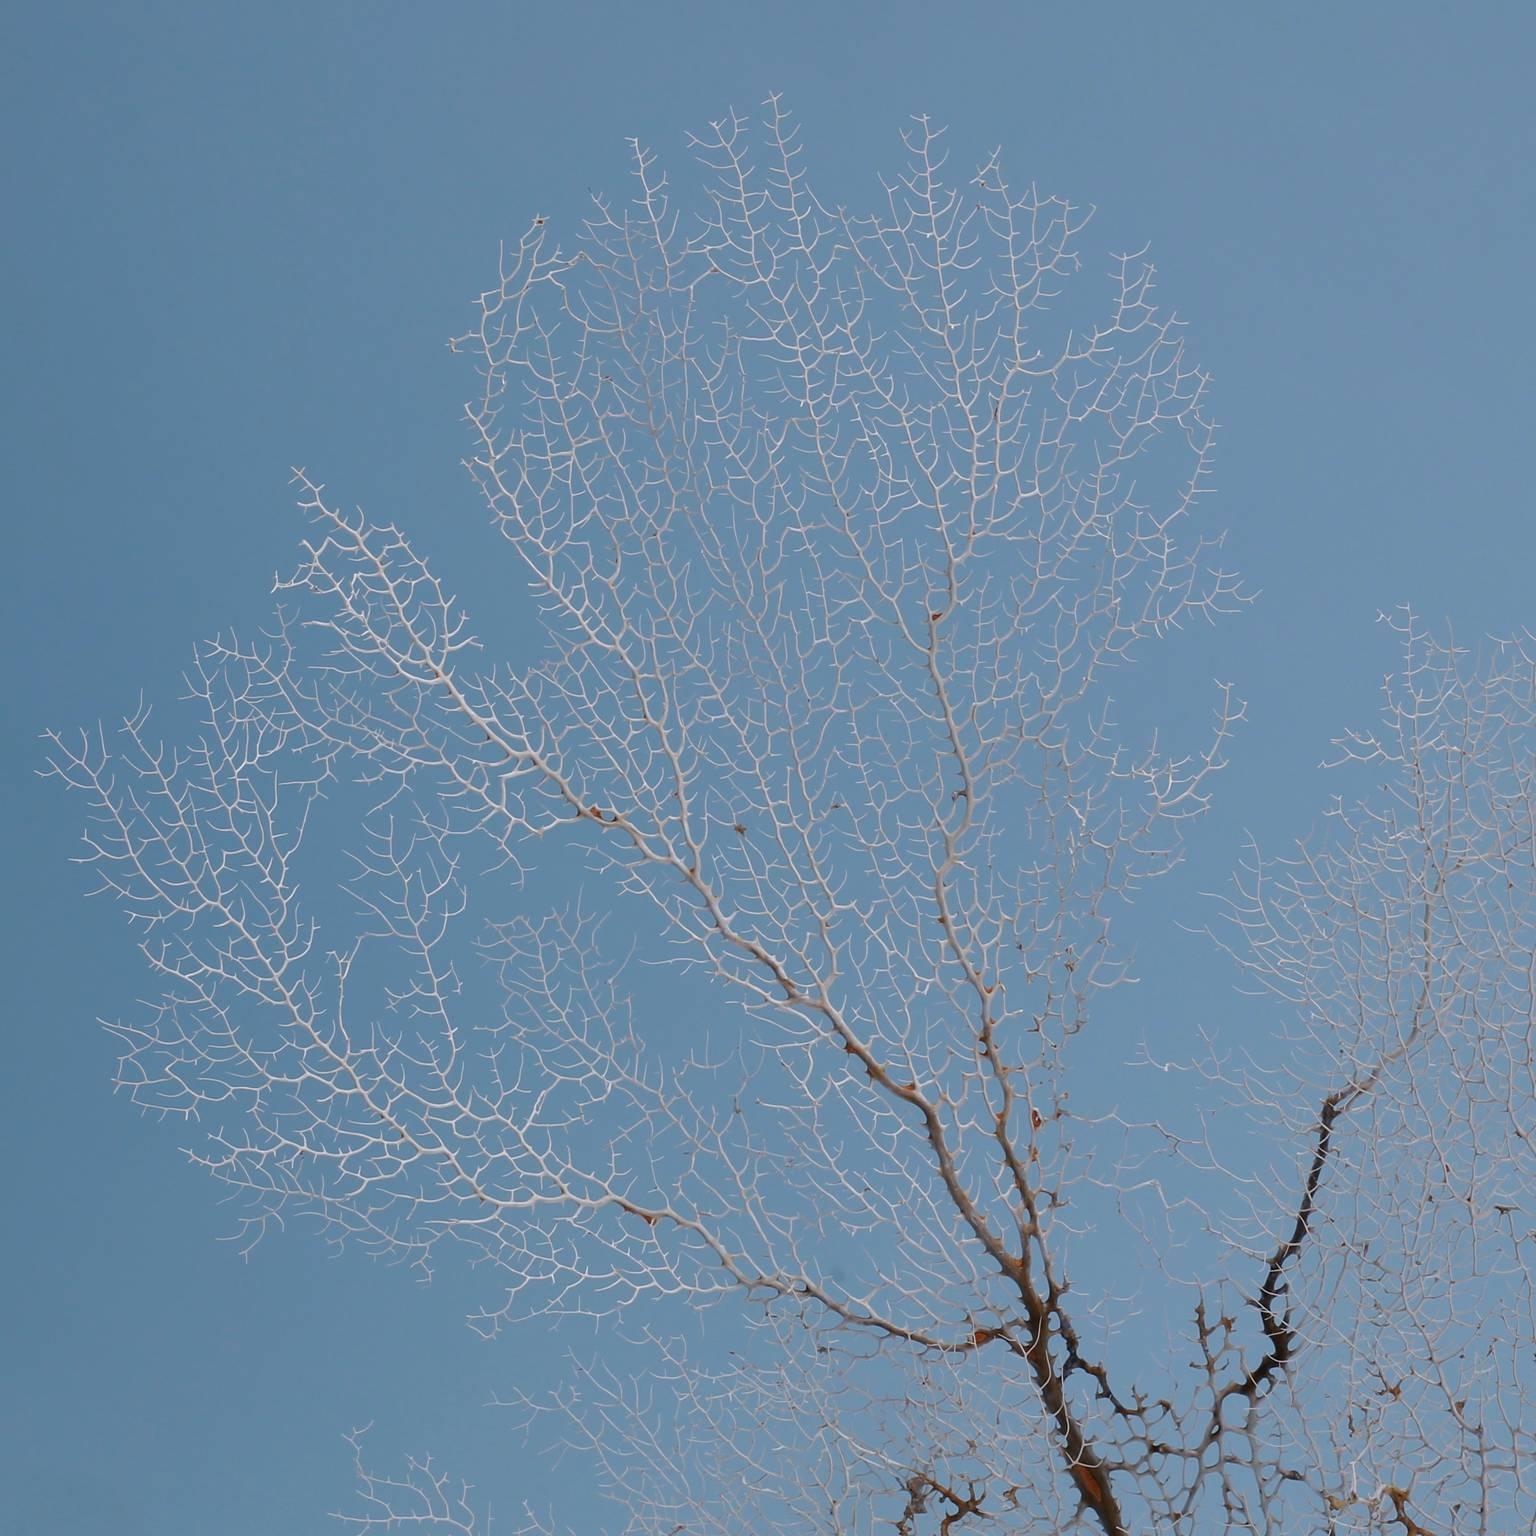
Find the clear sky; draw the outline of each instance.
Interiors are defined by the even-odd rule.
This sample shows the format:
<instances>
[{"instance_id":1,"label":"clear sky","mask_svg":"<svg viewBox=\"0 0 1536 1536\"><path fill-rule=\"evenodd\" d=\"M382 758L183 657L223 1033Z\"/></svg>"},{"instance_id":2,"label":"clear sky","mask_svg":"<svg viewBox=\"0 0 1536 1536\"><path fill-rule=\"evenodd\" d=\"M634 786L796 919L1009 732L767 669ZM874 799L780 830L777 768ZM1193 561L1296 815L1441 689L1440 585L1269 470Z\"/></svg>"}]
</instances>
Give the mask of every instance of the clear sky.
<instances>
[{"instance_id":1,"label":"clear sky","mask_svg":"<svg viewBox=\"0 0 1536 1536\"><path fill-rule=\"evenodd\" d=\"M241 1536L320 1529L351 1486L342 1432L375 1418L380 1450L432 1450L510 1508L538 1479L507 1419L480 1406L510 1385L545 1380L571 1338L526 1331L486 1346L462 1323L475 1297L451 1274L425 1291L406 1272L330 1257L302 1231L280 1235L242 1262L216 1187L183 1163L179 1129L143 1120L109 1091L114 1049L94 1022L149 990L121 920L69 863L80 807L35 779L38 734L171 696L195 639L267 615L271 572L291 566L301 525L287 487L288 465L304 464L342 499L406 524L473 588L479 503L462 470L467 369L443 347L495 272L496 246L535 213L576 218L590 188L622 188L629 135L682 165L686 131L782 90L802 120L811 172L834 200L857 204L899 157L898 130L917 111L948 124L961 165L998 145L1045 189L1100 207L1088 253L1152 243L1166 300L1189 320L1192 352L1215 376L1217 522L1262 601L1220 631L1212 662L1248 701L1249 720L1185 870L1160 889L1166 909L1202 921L1196 893L1221 884L1247 827L1276 849L1312 823L1330 788L1313 770L1332 734L1367 717L1394 650L1375 613L1404 601L1466 639L1536 623L1529 483L1536 137L1529 78L1536 24L1529 6L916 3L615 4L141 3L12 5L0 54L3 155L7 591L4 762L8 987L0 1093L5 1261L0 1267L0 1527L70 1536ZM1198 939L1164 928L1146 955L1140 1006L1217 1025L1232 1006L1230 975Z\"/></svg>"}]
</instances>

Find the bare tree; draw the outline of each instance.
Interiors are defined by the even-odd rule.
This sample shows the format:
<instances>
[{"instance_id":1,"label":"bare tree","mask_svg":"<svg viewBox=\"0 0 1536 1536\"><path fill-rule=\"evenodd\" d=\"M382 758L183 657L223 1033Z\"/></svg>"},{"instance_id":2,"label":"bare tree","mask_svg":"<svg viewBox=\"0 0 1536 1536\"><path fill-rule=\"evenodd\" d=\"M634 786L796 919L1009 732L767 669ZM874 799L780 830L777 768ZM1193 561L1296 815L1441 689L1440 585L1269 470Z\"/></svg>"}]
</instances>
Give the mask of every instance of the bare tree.
<instances>
[{"instance_id":1,"label":"bare tree","mask_svg":"<svg viewBox=\"0 0 1536 1536\"><path fill-rule=\"evenodd\" d=\"M1056 1531L1513 1532L1536 1524L1530 1477L1533 888L1532 651L1506 645L1475 666L1408 625L1406 674L1389 687L1385 731L1347 749L1392 777L1292 864L1254 865L1231 902L1224 941L1298 1034L1284 1055L1238 1067L1237 1041L1214 1041L1193 1128L1092 1108L1104 995L1132 978L1110 928L1138 888L1174 865L1241 709L1219 687L1207 738L1177 747L1114 717L1147 647L1242 600L1198 514L1213 451L1205 386L1139 255L1116 259L1099 321L1058 319L1085 216L1010 179L996 155L963 187L945 183L938 136L919 119L879 214L861 219L817 201L777 100L758 137L732 117L696 142L707 194L690 216L638 146L632 202L597 208L571 251L534 219L458 346L477 362L472 469L548 647L524 665L480 666L468 617L400 531L343 509L298 473L314 529L272 635L205 645L190 676L203 727L185 747L160 746L141 712L120 733L55 740L55 770L95 804L86 856L135 921L165 996L151 1015L120 1024L124 1078L140 1102L207 1127L197 1158L247 1199L249 1231L301 1210L339 1237L426 1267L451 1243L492 1264L501 1282L485 1326L549 1309L599 1314L651 1340L644 1380L593 1365L545 1401L641 1533ZM425 1463L387 1481L361 1470L358 1528L477 1529L472 1499ZM339 838L355 810L358 923L327 893L300 900L306 830ZM686 1347L654 1319L726 1299L749 1329L737 1354ZM579 904L541 907L554 848L586 867ZM1162 1310L1165 1349L1131 1346L1132 1306ZM464 964L472 913L488 965Z\"/></svg>"}]
</instances>

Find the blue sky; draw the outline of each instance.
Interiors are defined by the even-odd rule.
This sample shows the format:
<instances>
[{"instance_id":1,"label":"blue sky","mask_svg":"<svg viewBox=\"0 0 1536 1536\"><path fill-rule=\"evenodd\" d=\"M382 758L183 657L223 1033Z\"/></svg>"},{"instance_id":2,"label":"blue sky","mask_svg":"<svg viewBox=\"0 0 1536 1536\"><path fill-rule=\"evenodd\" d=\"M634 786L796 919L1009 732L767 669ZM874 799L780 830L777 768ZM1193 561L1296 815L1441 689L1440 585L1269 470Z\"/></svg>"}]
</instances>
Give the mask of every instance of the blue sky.
<instances>
[{"instance_id":1,"label":"blue sky","mask_svg":"<svg viewBox=\"0 0 1536 1536\"><path fill-rule=\"evenodd\" d=\"M590 188L622 188L625 138L638 135L682 169L686 131L782 90L801 120L812 173L831 200L859 204L899 156L898 131L918 111L947 124L960 167L998 144L1046 190L1099 206L1088 253L1152 244L1165 300L1190 322L1191 350L1212 373L1220 440L1215 518L1261 601L1198 648L1248 702L1248 721L1187 865L1161 892L1168 910L1202 921L1197 892L1221 884L1247 829L1277 848L1315 821L1330 788L1313 770L1332 734L1367 717L1395 652L1376 612L1405 601L1466 640L1536 622L1528 481L1536 136L1527 76L1536 28L1525 6L738 5L309 4L17 6L0 70L4 149L8 566L4 788L8 831L6 1069L0 1079L8 1341L0 1355L0 1500L16 1529L119 1536L319 1530L350 1485L343 1431L375 1418L380 1449L432 1449L508 1506L535 1475L508 1420L480 1406L510 1383L542 1380L578 1335L527 1331L486 1346L462 1322L474 1299L451 1275L432 1288L288 1232L241 1260L215 1186L184 1164L178 1128L147 1122L110 1093L113 1047L93 1019L125 1010L148 988L120 919L70 864L79 808L36 780L36 734L171 697L195 639L268 614L271 572L291 567L302 523L291 507L287 466L302 463L343 499L418 531L474 599L479 503L461 469L466 366L444 348L495 271L496 246L535 213L576 218ZM1231 1007L1231 976L1198 940L1169 928L1147 954L1140 1005L1216 1025Z\"/></svg>"}]
</instances>

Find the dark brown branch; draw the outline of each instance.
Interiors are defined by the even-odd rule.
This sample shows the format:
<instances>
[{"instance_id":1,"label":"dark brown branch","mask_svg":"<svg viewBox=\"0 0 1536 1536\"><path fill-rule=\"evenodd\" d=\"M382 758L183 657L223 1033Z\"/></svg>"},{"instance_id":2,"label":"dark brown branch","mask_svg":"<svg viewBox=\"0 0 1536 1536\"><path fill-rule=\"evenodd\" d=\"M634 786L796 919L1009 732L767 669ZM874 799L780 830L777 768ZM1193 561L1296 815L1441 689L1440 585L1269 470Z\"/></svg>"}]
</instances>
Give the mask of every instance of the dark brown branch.
<instances>
[{"instance_id":1,"label":"dark brown branch","mask_svg":"<svg viewBox=\"0 0 1536 1536\"><path fill-rule=\"evenodd\" d=\"M1258 1309L1267 1348L1262 1358L1239 1379L1221 1390L1214 1409L1213 1432L1218 1424L1223 1403L1230 1397L1241 1396L1256 1402L1293 1356L1297 1341L1288 1304L1281 1311L1281 1300L1287 1292L1286 1271L1302 1249L1312 1228L1317 1206L1317 1196L1331 1149L1334 1125L1359 1087L1352 1085L1328 1095L1323 1102L1316 1127L1313 1153L1291 1231L1272 1254L1257 1296L1249 1302Z\"/></svg>"},{"instance_id":2,"label":"dark brown branch","mask_svg":"<svg viewBox=\"0 0 1536 1536\"><path fill-rule=\"evenodd\" d=\"M1434 1532L1417 1522L1407 1511L1408 1491L1394 1486L1389 1486L1384 1490L1393 1505L1394 1511L1391 1520L1402 1527L1405 1536L1435 1536Z\"/></svg>"},{"instance_id":3,"label":"dark brown branch","mask_svg":"<svg viewBox=\"0 0 1536 1536\"><path fill-rule=\"evenodd\" d=\"M949 1536L956 1526L971 1515L986 1517L987 1513L983 1506L984 1493L978 1494L973 1484L966 1495L942 1483L929 1474L918 1472L910 1476L905 1485L907 1501L896 1525L897 1536L915 1536L914 1521L918 1515L927 1512L930 1495L935 1495L949 1503L951 1507L940 1517L939 1536Z\"/></svg>"},{"instance_id":4,"label":"dark brown branch","mask_svg":"<svg viewBox=\"0 0 1536 1536\"><path fill-rule=\"evenodd\" d=\"M1066 1368L1058 1368L1050 1349L1051 1318L1062 1320L1059 1304L1039 1295L1022 1260L1012 1275L1023 1299L1029 1322L1029 1337L1023 1340L1010 1333L1001 1334L1010 1349L1028 1364L1046 1409L1060 1438L1068 1471L1084 1507L1092 1513L1106 1536L1128 1536L1128 1526L1110 1482L1110 1467L1090 1441L1066 1398Z\"/></svg>"}]
</instances>

